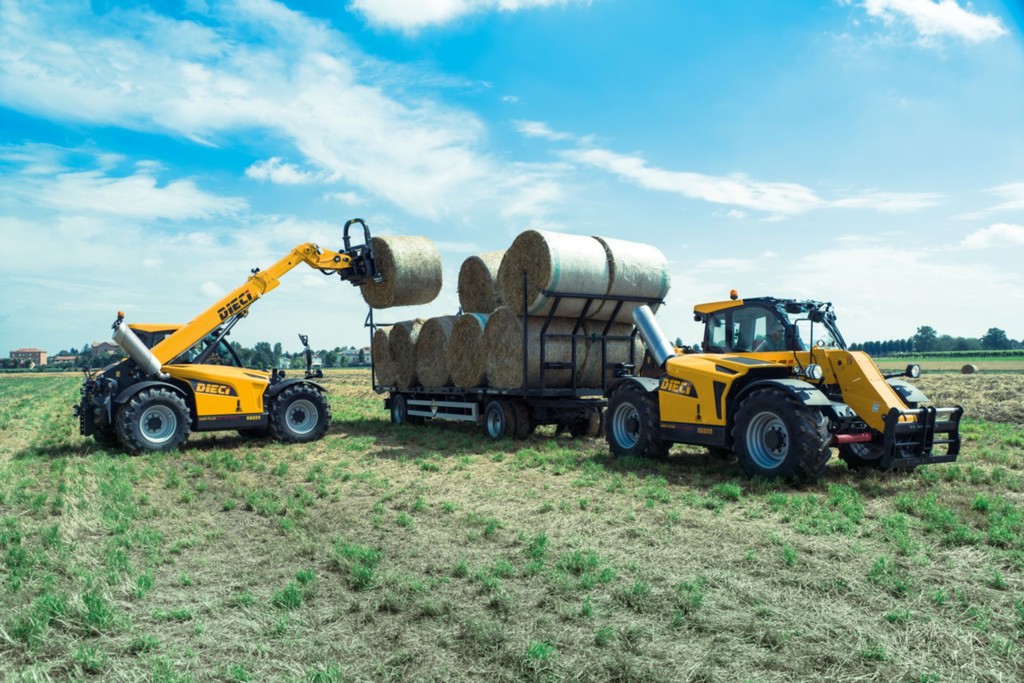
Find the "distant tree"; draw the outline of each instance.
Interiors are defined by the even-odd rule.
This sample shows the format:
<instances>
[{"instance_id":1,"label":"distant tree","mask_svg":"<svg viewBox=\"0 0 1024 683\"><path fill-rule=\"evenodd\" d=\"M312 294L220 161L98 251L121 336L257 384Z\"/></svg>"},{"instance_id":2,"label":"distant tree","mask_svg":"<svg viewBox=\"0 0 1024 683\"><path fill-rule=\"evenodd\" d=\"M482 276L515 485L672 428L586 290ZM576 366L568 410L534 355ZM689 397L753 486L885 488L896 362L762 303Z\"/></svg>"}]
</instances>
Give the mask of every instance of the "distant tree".
<instances>
[{"instance_id":1,"label":"distant tree","mask_svg":"<svg viewBox=\"0 0 1024 683\"><path fill-rule=\"evenodd\" d=\"M338 355L334 350L321 350L319 355L320 355L322 361L323 367L328 368L337 367Z\"/></svg>"},{"instance_id":2,"label":"distant tree","mask_svg":"<svg viewBox=\"0 0 1024 683\"><path fill-rule=\"evenodd\" d=\"M367 364L365 351L361 347L358 352L357 357L358 364L362 366Z\"/></svg>"},{"instance_id":3,"label":"distant tree","mask_svg":"<svg viewBox=\"0 0 1024 683\"><path fill-rule=\"evenodd\" d=\"M981 345L983 349L990 350L1003 350L1011 348L1011 344L1005 332L1001 329L992 327L981 337Z\"/></svg>"},{"instance_id":4,"label":"distant tree","mask_svg":"<svg viewBox=\"0 0 1024 683\"><path fill-rule=\"evenodd\" d=\"M936 330L929 326L920 326L913 338L915 346L915 350L920 351L930 351L935 350L935 346L937 341L938 336Z\"/></svg>"}]
</instances>

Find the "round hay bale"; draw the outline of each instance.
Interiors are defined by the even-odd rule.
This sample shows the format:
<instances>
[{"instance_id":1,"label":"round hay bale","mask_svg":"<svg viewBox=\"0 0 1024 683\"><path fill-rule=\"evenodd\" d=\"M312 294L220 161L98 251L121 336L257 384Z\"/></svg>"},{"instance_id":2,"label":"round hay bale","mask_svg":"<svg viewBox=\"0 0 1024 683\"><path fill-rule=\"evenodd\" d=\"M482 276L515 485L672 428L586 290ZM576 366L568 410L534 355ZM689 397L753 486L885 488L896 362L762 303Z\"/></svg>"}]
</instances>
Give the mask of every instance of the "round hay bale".
<instances>
[{"instance_id":1,"label":"round hay bale","mask_svg":"<svg viewBox=\"0 0 1024 683\"><path fill-rule=\"evenodd\" d=\"M458 318L451 333L449 344L449 367L452 380L456 387L468 388L485 386L487 382L486 375L486 358L484 344L484 331L489 315L480 313L468 313Z\"/></svg>"},{"instance_id":2,"label":"round hay bale","mask_svg":"<svg viewBox=\"0 0 1024 683\"><path fill-rule=\"evenodd\" d=\"M458 294L463 313L489 313L502 305L502 299L497 284L498 273L505 250L485 253L467 258L461 266L458 279Z\"/></svg>"},{"instance_id":3,"label":"round hay bale","mask_svg":"<svg viewBox=\"0 0 1024 683\"><path fill-rule=\"evenodd\" d=\"M962 374L976 374L979 369L976 365L972 364L966 364L962 366L961 371Z\"/></svg>"},{"instance_id":4,"label":"round hay bale","mask_svg":"<svg viewBox=\"0 0 1024 683\"><path fill-rule=\"evenodd\" d=\"M552 298L539 293L544 290L555 292L603 295L607 293L610 279L607 255L601 243L591 237L533 230L527 230L516 237L502 260L498 276L498 284L504 301L516 315L524 315L522 275L525 270L527 278L527 297L525 315L536 316L548 314L554 302ZM567 299L560 302L555 315L563 317L578 317L582 311L585 299Z\"/></svg>"},{"instance_id":5,"label":"round hay bale","mask_svg":"<svg viewBox=\"0 0 1024 683\"><path fill-rule=\"evenodd\" d=\"M484 333L484 344L486 356L486 372L489 385L498 388L521 388L523 381L523 344L522 321L509 307L500 307L489 316ZM540 386L540 335L545 318L531 317L527 319L528 331L528 355L527 386L531 388ZM572 360L573 338L549 338L545 346L545 361L550 362L567 362ZM572 370L547 370L544 375L546 388L561 388L572 385ZM562 318L553 318L548 328L548 333L572 333L575 321ZM576 340L577 366L585 360L586 346L582 336Z\"/></svg>"},{"instance_id":6,"label":"round hay bale","mask_svg":"<svg viewBox=\"0 0 1024 683\"><path fill-rule=\"evenodd\" d=\"M630 348L631 344L629 339L608 339L606 343L607 348L606 356L603 355L601 334L604 330L605 322L588 322L583 326L586 337L586 351L584 362L578 366L577 385L582 388L597 388L602 386L602 367L603 365L605 386L615 378L615 363L633 363L638 374L643 362L645 348L638 334L633 342L634 356L630 359ZM629 337L634 329L632 324L613 323L608 332L608 337Z\"/></svg>"},{"instance_id":7,"label":"round hay bale","mask_svg":"<svg viewBox=\"0 0 1024 683\"><path fill-rule=\"evenodd\" d=\"M451 381L449 345L451 335L458 316L442 316L428 319L422 326L415 343L415 360L416 374L420 383L429 387L440 387L448 385Z\"/></svg>"},{"instance_id":8,"label":"round hay bale","mask_svg":"<svg viewBox=\"0 0 1024 683\"><path fill-rule=\"evenodd\" d=\"M670 289L670 277L667 260L660 250L648 244L598 236L593 237L605 248L610 274L609 296L633 296L649 298L664 299ZM614 313L617 302L605 300L593 314L588 314L588 318L599 320L608 320ZM644 302L625 302L615 317L616 322L632 323L632 311ZM659 304L650 304L652 312L656 312Z\"/></svg>"},{"instance_id":9,"label":"round hay bale","mask_svg":"<svg viewBox=\"0 0 1024 683\"><path fill-rule=\"evenodd\" d=\"M426 237L412 236L371 237L371 242L377 267L384 279L380 282L369 281L359 286L365 302L373 308L380 309L392 307L425 304L435 300L442 286L442 271L440 254L432 241Z\"/></svg>"},{"instance_id":10,"label":"round hay bale","mask_svg":"<svg viewBox=\"0 0 1024 683\"><path fill-rule=\"evenodd\" d=\"M405 388L414 386L418 383L416 375L416 358L415 354L417 337L426 320L419 318L414 320L397 323L391 329L388 336L389 347L392 361L394 365L395 383L400 387Z\"/></svg>"},{"instance_id":11,"label":"round hay bale","mask_svg":"<svg viewBox=\"0 0 1024 683\"><path fill-rule=\"evenodd\" d=\"M371 343L371 352L373 363L373 369L377 386L393 386L395 382L395 367L391 355L388 338L391 326L376 327Z\"/></svg>"}]
</instances>

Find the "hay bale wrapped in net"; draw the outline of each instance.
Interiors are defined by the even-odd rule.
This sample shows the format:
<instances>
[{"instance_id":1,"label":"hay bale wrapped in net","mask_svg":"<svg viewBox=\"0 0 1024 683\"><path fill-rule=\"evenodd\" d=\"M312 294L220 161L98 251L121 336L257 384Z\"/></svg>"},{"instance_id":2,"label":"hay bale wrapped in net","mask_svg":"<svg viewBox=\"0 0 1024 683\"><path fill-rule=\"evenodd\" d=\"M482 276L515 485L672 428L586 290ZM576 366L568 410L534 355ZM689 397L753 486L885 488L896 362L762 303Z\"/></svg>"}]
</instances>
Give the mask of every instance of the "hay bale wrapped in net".
<instances>
[{"instance_id":1,"label":"hay bale wrapped in net","mask_svg":"<svg viewBox=\"0 0 1024 683\"><path fill-rule=\"evenodd\" d=\"M395 369L394 362L391 357L390 347L388 339L389 333L392 328L388 326L376 327L371 343L371 351L376 384L383 386L393 386L395 382Z\"/></svg>"},{"instance_id":2,"label":"hay bale wrapped in net","mask_svg":"<svg viewBox=\"0 0 1024 683\"><path fill-rule=\"evenodd\" d=\"M425 321L424 319L418 318L414 320L397 323L389 331L388 340L391 360L394 366L395 382L399 387L407 388L418 384L416 373L416 341Z\"/></svg>"},{"instance_id":3,"label":"hay bale wrapped in net","mask_svg":"<svg viewBox=\"0 0 1024 683\"><path fill-rule=\"evenodd\" d=\"M522 321L509 307L500 307L489 316L484 333L484 344L486 356L486 374L489 385L498 388L521 388L523 380L523 344ZM528 322L528 355L527 387L540 387L540 335L545 318L529 317ZM550 362L568 362L572 360L573 339L569 338L548 338L545 345L545 361ZM545 388L561 388L572 385L572 371L564 369L545 371ZM548 333L572 333L575 321L563 318L553 318L548 328ZM585 343L581 336L576 342L577 364L583 362L586 351Z\"/></svg>"},{"instance_id":4,"label":"hay bale wrapped in net","mask_svg":"<svg viewBox=\"0 0 1024 683\"><path fill-rule=\"evenodd\" d=\"M527 230L517 236L503 258L498 275L498 283L504 302L517 315L524 315L523 306L522 275L525 269L527 277L527 298L525 315L546 315L555 301L539 292L544 291L603 295L607 293L610 281L608 260L604 247L592 237L533 230ZM581 299L565 299L560 302L555 315L565 317L578 317L586 302Z\"/></svg>"},{"instance_id":5,"label":"hay bale wrapped in net","mask_svg":"<svg viewBox=\"0 0 1024 683\"><path fill-rule=\"evenodd\" d=\"M420 383L429 387L439 387L448 385L451 381L449 346L451 335L458 316L443 316L428 319L420 330L415 345L415 361L416 375Z\"/></svg>"},{"instance_id":6,"label":"hay bale wrapped in net","mask_svg":"<svg viewBox=\"0 0 1024 683\"><path fill-rule=\"evenodd\" d=\"M602 366L603 364L605 387L615 378L614 364L631 362L636 366L634 371L638 373L643 361L645 348L638 334L632 342L634 354L631 360L630 353L631 343L629 339L611 339L611 337L629 337L633 330L633 324L613 323L607 333L608 339L606 343L607 350L603 359L602 348L602 335L606 323L599 321L588 321L583 328L586 335L586 352L583 363L578 366L577 385L581 388L598 388L602 386Z\"/></svg>"},{"instance_id":7,"label":"hay bale wrapped in net","mask_svg":"<svg viewBox=\"0 0 1024 683\"><path fill-rule=\"evenodd\" d=\"M457 318L451 334L448 350L450 374L455 386L465 388L486 386L486 357L484 343L484 331L489 315L481 313L468 313Z\"/></svg>"},{"instance_id":8,"label":"hay bale wrapped in net","mask_svg":"<svg viewBox=\"0 0 1024 683\"><path fill-rule=\"evenodd\" d=\"M432 241L426 237L414 236L371 237L371 242L377 267L384 279L380 282L368 281L359 287L366 303L373 308L380 309L398 306L419 305L431 302L436 298L442 287L442 270L440 254Z\"/></svg>"},{"instance_id":9,"label":"hay bale wrapped in net","mask_svg":"<svg viewBox=\"0 0 1024 683\"><path fill-rule=\"evenodd\" d=\"M607 294L611 296L629 296L664 299L670 289L670 278L667 259L659 249L648 244L598 236L593 236L605 249L610 274L610 284ZM588 314L588 318L599 320L607 320L613 316L617 303L613 301L604 301L593 314ZM630 323L633 310L644 303L624 302L615 316L616 322ZM653 313L658 310L659 304L649 304Z\"/></svg>"},{"instance_id":10,"label":"hay bale wrapped in net","mask_svg":"<svg viewBox=\"0 0 1024 683\"><path fill-rule=\"evenodd\" d=\"M505 250L485 253L467 258L461 266L458 279L458 294L462 310L467 313L489 313L502 305L502 298L497 283L498 272Z\"/></svg>"},{"instance_id":11,"label":"hay bale wrapped in net","mask_svg":"<svg viewBox=\"0 0 1024 683\"><path fill-rule=\"evenodd\" d=\"M979 369L977 365L971 364L966 364L962 366L961 371L962 374L976 374Z\"/></svg>"}]
</instances>

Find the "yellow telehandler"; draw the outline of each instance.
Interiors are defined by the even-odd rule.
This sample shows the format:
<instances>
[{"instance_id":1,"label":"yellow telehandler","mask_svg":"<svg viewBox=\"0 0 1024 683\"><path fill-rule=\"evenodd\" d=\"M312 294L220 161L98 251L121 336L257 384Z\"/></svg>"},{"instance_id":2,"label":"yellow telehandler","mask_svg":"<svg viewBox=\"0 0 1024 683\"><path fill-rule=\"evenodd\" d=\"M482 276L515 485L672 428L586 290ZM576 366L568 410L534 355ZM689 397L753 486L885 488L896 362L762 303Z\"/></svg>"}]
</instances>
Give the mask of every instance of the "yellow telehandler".
<instances>
[{"instance_id":1,"label":"yellow telehandler","mask_svg":"<svg viewBox=\"0 0 1024 683\"><path fill-rule=\"evenodd\" d=\"M247 281L185 325L126 324L120 311L113 325L113 338L128 357L85 377L81 390L81 402L74 407L81 435L92 436L105 447L119 445L132 454L178 448L185 443L191 431L236 430L246 435L269 435L283 442L306 442L321 438L328 429L331 414L323 386L311 380L318 375L310 368L307 338L299 335L307 352L306 378L286 379L282 370L268 372L244 367L225 339L235 324L247 315L252 304L278 286L281 277L302 263L357 286L369 280L382 280L374 259L369 229L362 219L352 219L344 225L344 249L336 252L307 243L298 246L266 270L254 269ZM364 232L364 244L351 245L350 227L358 223Z\"/></svg>"},{"instance_id":2,"label":"yellow telehandler","mask_svg":"<svg viewBox=\"0 0 1024 683\"><path fill-rule=\"evenodd\" d=\"M652 458L665 458L672 443L703 445L712 451L734 451L746 475L810 483L823 473L834 445L849 468L912 469L919 465L955 461L960 449L959 425L962 407L939 408L921 405L929 401L923 393L900 377L918 377L921 367L911 364L901 373L883 374L867 353L849 350L838 329L832 303L767 297L742 300L733 292L730 300L695 306L694 317L706 327L701 353L686 353L670 344L646 305L633 314L635 323L652 359L645 373L620 378L607 388L606 438L613 454Z\"/></svg>"}]
</instances>

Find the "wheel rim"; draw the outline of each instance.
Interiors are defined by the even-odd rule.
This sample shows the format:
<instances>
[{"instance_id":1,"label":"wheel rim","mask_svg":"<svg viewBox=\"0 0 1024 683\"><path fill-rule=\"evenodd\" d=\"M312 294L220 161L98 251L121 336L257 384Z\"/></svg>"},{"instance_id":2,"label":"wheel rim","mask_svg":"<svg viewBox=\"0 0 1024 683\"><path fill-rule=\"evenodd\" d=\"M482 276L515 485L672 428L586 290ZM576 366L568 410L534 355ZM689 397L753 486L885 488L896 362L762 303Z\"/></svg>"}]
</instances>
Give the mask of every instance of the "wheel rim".
<instances>
[{"instance_id":1,"label":"wheel rim","mask_svg":"<svg viewBox=\"0 0 1024 683\"><path fill-rule=\"evenodd\" d=\"M633 403L624 403L617 406L612 419L611 428L614 439L621 447L628 450L636 446L640 438L640 415Z\"/></svg>"},{"instance_id":2,"label":"wheel rim","mask_svg":"<svg viewBox=\"0 0 1024 683\"><path fill-rule=\"evenodd\" d=\"M162 405L153 405L144 410L139 420L140 432L150 444L162 444L171 440L177 430L178 419L176 414L170 407Z\"/></svg>"},{"instance_id":3,"label":"wheel rim","mask_svg":"<svg viewBox=\"0 0 1024 683\"><path fill-rule=\"evenodd\" d=\"M486 426L488 435L493 438L499 438L504 435L505 429L505 422L502 410L500 409L492 409L487 412L486 419Z\"/></svg>"},{"instance_id":4,"label":"wheel rim","mask_svg":"<svg viewBox=\"0 0 1024 683\"><path fill-rule=\"evenodd\" d=\"M296 434L304 435L310 433L316 428L318 421L318 412L315 405L310 401L306 399L300 399L291 403L286 412L286 422L289 429Z\"/></svg>"},{"instance_id":5,"label":"wheel rim","mask_svg":"<svg viewBox=\"0 0 1024 683\"><path fill-rule=\"evenodd\" d=\"M753 417L749 425L746 435L746 445L748 454L757 465L765 469L774 469L782 463L790 448L790 438L786 424L773 412L762 412Z\"/></svg>"}]
</instances>

